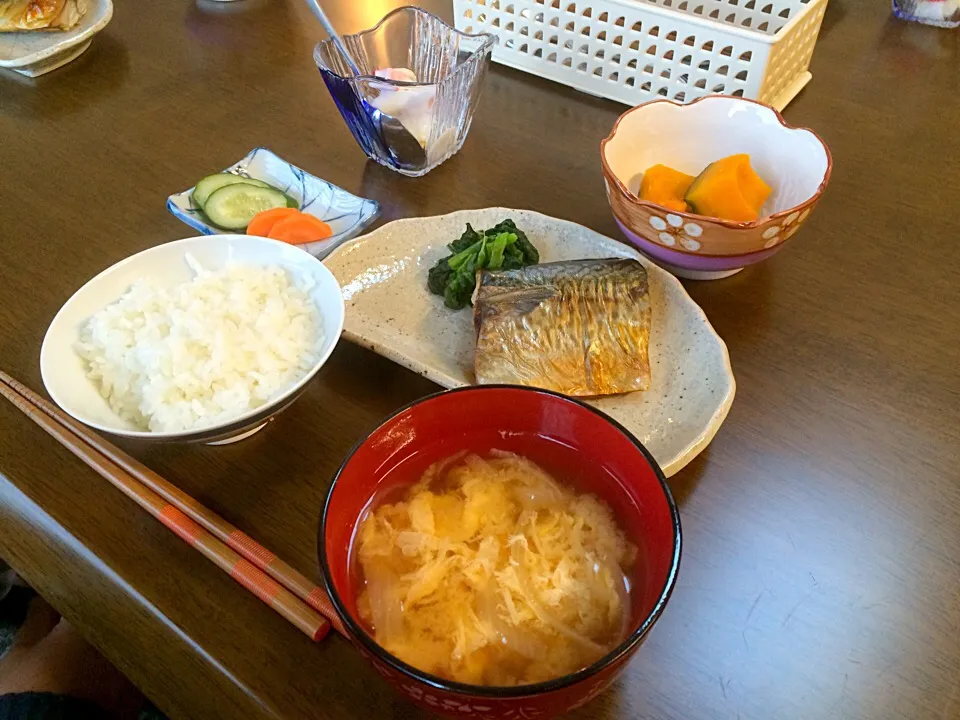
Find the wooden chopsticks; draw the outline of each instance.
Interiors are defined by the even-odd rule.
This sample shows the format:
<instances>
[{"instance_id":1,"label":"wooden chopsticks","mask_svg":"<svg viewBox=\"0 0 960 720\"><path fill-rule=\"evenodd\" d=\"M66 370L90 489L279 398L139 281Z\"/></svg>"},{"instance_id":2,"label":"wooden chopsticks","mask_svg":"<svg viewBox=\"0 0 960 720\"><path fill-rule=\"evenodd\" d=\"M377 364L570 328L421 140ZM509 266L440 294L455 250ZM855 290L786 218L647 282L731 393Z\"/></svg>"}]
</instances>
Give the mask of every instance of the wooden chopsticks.
<instances>
[{"instance_id":1,"label":"wooden chopsticks","mask_svg":"<svg viewBox=\"0 0 960 720\"><path fill-rule=\"evenodd\" d=\"M90 467L259 598L316 641L325 637L331 624L344 635L344 628L325 592L261 545L121 450L97 435L0 369L0 393Z\"/></svg>"}]
</instances>

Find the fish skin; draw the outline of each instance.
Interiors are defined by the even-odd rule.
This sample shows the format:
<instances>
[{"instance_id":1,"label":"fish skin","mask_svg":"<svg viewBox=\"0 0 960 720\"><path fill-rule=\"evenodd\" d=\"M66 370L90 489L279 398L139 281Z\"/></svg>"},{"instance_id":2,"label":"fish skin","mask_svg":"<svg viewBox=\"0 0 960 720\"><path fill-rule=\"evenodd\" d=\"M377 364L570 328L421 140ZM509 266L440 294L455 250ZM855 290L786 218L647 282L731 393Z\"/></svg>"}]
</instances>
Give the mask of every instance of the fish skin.
<instances>
[{"instance_id":1,"label":"fish skin","mask_svg":"<svg viewBox=\"0 0 960 720\"><path fill-rule=\"evenodd\" d=\"M651 322L651 309L647 273L640 261L620 258L549 263L508 271L483 271L476 294L474 317L477 340L474 371L479 384L505 383L540 387L573 396L587 397L646 390L651 382L648 351Z\"/></svg>"}]
</instances>

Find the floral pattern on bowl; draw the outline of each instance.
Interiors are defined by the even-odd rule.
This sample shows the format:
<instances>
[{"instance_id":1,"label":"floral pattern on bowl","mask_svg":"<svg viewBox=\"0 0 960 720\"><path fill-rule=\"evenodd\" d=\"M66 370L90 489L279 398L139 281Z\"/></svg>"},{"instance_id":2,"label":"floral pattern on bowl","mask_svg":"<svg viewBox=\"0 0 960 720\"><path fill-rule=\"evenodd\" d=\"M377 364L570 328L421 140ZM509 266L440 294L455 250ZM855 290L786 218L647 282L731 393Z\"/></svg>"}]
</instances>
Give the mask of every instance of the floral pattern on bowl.
<instances>
[{"instance_id":1,"label":"floral pattern on bowl","mask_svg":"<svg viewBox=\"0 0 960 720\"><path fill-rule=\"evenodd\" d=\"M356 236L378 216L380 208L376 201L356 196L289 163L266 148L261 147L253 150L241 160L222 171L263 181L281 190L296 201L300 210L314 216L330 225L334 235L324 240L298 246L316 257L323 258L343 242ZM167 208L180 220L201 233L208 235L229 233L211 223L200 208L192 200L192 187L168 198Z\"/></svg>"},{"instance_id":2,"label":"floral pattern on bowl","mask_svg":"<svg viewBox=\"0 0 960 720\"><path fill-rule=\"evenodd\" d=\"M769 249L785 241L793 236L799 229L802 224L807 218L812 210L812 206L801 211L794 211L784 218L782 224L769 226L762 234L761 236L765 241L763 245L764 249Z\"/></svg>"},{"instance_id":3,"label":"floral pattern on bowl","mask_svg":"<svg viewBox=\"0 0 960 720\"><path fill-rule=\"evenodd\" d=\"M652 203L630 200L612 189L608 182L607 197L617 220L648 241L675 252L701 256L738 257L781 245L795 234L817 204L819 198L813 198L799 209L761 219L753 228L750 223L743 223L736 227L727 227L715 219L672 211Z\"/></svg>"},{"instance_id":4,"label":"floral pattern on bowl","mask_svg":"<svg viewBox=\"0 0 960 720\"><path fill-rule=\"evenodd\" d=\"M656 215L650 215L649 224L656 233L657 241L668 247L679 247L692 252L696 252L701 249L702 245L698 238L702 237L703 231L702 225L692 222L684 222L683 218L673 213L668 213L663 217Z\"/></svg>"},{"instance_id":5,"label":"floral pattern on bowl","mask_svg":"<svg viewBox=\"0 0 960 720\"><path fill-rule=\"evenodd\" d=\"M601 144L601 157L606 193L616 221L623 228L629 243L683 277L716 277L715 272L726 274L775 254L798 231L818 203L831 175L832 159L828 148L813 131L789 126L775 109L740 97L706 96L684 106L663 99L636 106L619 117L610 135ZM677 211L637 198L642 171L659 162L695 175L713 161L737 152L749 153L756 170L775 189L755 222L737 222Z\"/></svg>"}]
</instances>

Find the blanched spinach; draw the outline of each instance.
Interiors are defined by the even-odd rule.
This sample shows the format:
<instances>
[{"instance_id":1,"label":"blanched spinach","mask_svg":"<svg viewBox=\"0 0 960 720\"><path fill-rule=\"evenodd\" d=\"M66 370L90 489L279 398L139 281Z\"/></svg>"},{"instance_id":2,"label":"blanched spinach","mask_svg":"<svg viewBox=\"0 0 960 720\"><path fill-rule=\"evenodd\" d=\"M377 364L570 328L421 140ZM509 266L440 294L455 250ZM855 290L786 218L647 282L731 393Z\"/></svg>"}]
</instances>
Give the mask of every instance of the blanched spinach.
<instances>
[{"instance_id":1,"label":"blanched spinach","mask_svg":"<svg viewBox=\"0 0 960 720\"><path fill-rule=\"evenodd\" d=\"M469 223L462 236L447 245L452 254L438 261L428 272L428 289L434 294L443 295L446 306L452 309L460 309L470 304L476 283L476 273L483 269L515 269L538 263L540 254L522 231L518 229L512 220L506 219L492 228L478 233Z\"/></svg>"}]
</instances>

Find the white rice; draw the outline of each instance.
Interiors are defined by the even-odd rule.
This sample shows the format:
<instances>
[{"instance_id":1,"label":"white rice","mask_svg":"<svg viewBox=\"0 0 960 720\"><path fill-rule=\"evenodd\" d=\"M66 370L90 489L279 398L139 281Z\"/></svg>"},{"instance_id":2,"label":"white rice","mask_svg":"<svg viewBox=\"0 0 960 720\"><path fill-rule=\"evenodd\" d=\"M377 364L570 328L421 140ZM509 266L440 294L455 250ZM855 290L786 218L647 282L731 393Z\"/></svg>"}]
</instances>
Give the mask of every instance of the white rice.
<instances>
[{"instance_id":1,"label":"white rice","mask_svg":"<svg viewBox=\"0 0 960 720\"><path fill-rule=\"evenodd\" d=\"M221 271L203 271L188 254L187 261L197 274L193 280L164 290L143 279L136 282L123 296L91 317L81 328L76 350L86 363L87 374L116 413L139 427L158 433L195 430L228 422L272 400L301 380L316 362L323 339L322 319L309 294L312 284L294 282L283 268L231 264Z\"/></svg>"}]
</instances>

